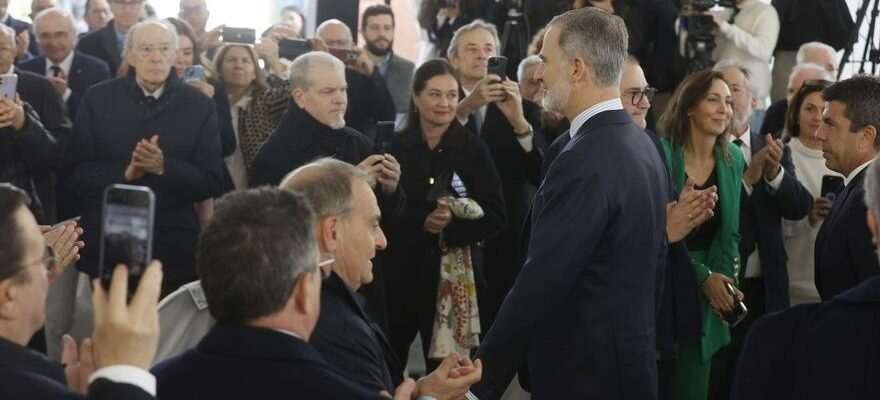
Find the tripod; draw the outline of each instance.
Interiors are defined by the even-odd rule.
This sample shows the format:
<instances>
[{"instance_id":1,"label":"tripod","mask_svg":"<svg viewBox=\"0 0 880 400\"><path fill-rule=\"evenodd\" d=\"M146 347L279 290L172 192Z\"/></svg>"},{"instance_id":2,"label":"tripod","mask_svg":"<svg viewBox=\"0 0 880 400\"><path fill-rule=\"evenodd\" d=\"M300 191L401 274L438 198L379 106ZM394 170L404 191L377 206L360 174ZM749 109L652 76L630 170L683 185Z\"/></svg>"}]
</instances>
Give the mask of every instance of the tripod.
<instances>
[{"instance_id":1,"label":"tripod","mask_svg":"<svg viewBox=\"0 0 880 400\"><path fill-rule=\"evenodd\" d=\"M877 68L880 63L880 50L876 49L875 28L879 12L878 7L880 4L880 0L864 0L856 14L856 21L850 36L849 40L838 68L838 80L842 76L844 65L849 63L853 64L860 63L858 74L865 73L865 66L869 61L872 65L872 74L876 73ZM855 45L858 41L860 29L865 20L868 8L873 2L873 7L868 27L868 32L861 60L850 60Z\"/></svg>"},{"instance_id":2,"label":"tripod","mask_svg":"<svg viewBox=\"0 0 880 400\"><path fill-rule=\"evenodd\" d=\"M500 54L506 55L512 62L508 64L508 70L512 68L515 71L520 61L526 57L528 44L530 40L527 23L521 10L518 5L512 5L508 10L507 17L502 33L500 45ZM509 53L512 44L516 46L515 53Z\"/></svg>"}]
</instances>

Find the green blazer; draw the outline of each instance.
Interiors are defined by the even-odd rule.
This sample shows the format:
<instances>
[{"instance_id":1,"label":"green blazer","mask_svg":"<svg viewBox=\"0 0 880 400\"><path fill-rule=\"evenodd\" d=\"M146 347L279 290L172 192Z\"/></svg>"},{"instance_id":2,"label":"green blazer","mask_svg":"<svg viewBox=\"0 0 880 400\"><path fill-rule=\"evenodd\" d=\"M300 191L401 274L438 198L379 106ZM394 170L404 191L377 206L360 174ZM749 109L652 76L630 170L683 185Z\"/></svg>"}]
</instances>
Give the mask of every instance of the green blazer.
<instances>
[{"instance_id":1,"label":"green blazer","mask_svg":"<svg viewBox=\"0 0 880 400\"><path fill-rule=\"evenodd\" d=\"M698 281L701 285L711 272L722 273L736 281L740 266L739 241L740 241L739 228L740 197L742 188L742 177L745 164L741 149L729 142L730 161L725 161L719 146L715 147L716 170L718 181L718 192L720 207L721 226L707 251L689 251L696 270ZM703 335L701 341L702 356L704 361L710 359L715 352L730 342L729 327L720 320L710 307L700 285L699 289L703 312ZM681 192L685 182L684 154L683 147L677 144L674 148L666 138L661 140L669 167L671 176L677 190Z\"/></svg>"}]
</instances>

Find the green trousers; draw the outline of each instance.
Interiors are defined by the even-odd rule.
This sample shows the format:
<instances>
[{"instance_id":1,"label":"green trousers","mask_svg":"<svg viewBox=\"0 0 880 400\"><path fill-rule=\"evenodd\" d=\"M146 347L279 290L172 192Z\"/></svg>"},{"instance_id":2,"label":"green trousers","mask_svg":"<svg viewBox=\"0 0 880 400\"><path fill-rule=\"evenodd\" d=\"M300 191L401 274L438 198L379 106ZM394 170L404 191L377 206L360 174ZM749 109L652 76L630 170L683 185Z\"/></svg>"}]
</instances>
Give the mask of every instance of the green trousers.
<instances>
[{"instance_id":1,"label":"green trousers","mask_svg":"<svg viewBox=\"0 0 880 400\"><path fill-rule=\"evenodd\" d=\"M676 400L706 400L708 395L708 390L710 375L711 358L704 361L702 356L700 340L694 340L679 344L677 355L676 372Z\"/></svg>"}]
</instances>

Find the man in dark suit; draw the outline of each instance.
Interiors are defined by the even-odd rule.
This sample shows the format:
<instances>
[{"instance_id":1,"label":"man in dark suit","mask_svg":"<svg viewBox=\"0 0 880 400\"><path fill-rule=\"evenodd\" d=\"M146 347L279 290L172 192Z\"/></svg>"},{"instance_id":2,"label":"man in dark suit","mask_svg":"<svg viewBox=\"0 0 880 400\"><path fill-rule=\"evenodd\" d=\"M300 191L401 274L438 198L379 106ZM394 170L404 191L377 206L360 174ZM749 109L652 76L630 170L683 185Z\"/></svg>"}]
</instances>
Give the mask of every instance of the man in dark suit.
<instances>
[{"instance_id":1,"label":"man in dark suit","mask_svg":"<svg viewBox=\"0 0 880 400\"><path fill-rule=\"evenodd\" d=\"M35 29L43 55L31 59L18 64L19 68L41 75L45 76L53 82L59 94L65 102L67 110L67 115L71 120L75 119L78 107L87 89L96 84L111 78L110 70L106 62L80 52L74 49L77 41L75 22L70 13L59 8L52 8L39 13L35 20Z\"/></svg>"},{"instance_id":2,"label":"man in dark suit","mask_svg":"<svg viewBox=\"0 0 880 400\"><path fill-rule=\"evenodd\" d=\"M537 187L545 144L541 130L541 110L536 104L522 99L517 83L504 76L490 75L487 69L487 59L497 55L499 42L496 27L481 20L476 20L458 29L453 36L448 49L448 58L459 74L461 84L460 101L456 111L459 121L482 139L489 149L501 179L508 220L503 233L485 242L484 265L486 287L477 289L481 322L485 333L491 325L497 311L512 285L524 260L524 250L522 244L522 228L528 213L530 200L528 192L529 182Z\"/></svg>"},{"instance_id":3,"label":"man in dark suit","mask_svg":"<svg viewBox=\"0 0 880 400\"><path fill-rule=\"evenodd\" d=\"M777 139L750 130L749 118L758 101L749 70L736 61L724 60L715 65L714 70L722 73L730 86L734 102L733 131L729 139L740 148L748 166L744 173L740 201L739 247L741 260L738 281L749 311L745 319L731 330L731 343L713 355L710 388L712 399L729 399L732 379L742 344L751 323L766 313L782 310L789 307L787 259L783 241L782 219L799 220L808 214L812 206L812 196L797 179L790 149Z\"/></svg>"},{"instance_id":4,"label":"man in dark suit","mask_svg":"<svg viewBox=\"0 0 880 400\"><path fill-rule=\"evenodd\" d=\"M117 76L119 67L122 61L125 40L130 28L139 21L144 4L144 0L119 0L110 2L110 7L114 18L105 27L86 35L80 39L77 50L102 60L108 64L112 76Z\"/></svg>"},{"instance_id":5,"label":"man in dark suit","mask_svg":"<svg viewBox=\"0 0 880 400\"><path fill-rule=\"evenodd\" d=\"M532 225L526 262L477 353L484 365L484 380L471 388L480 399L498 399L505 390L518 367L527 365L533 399L586 398L657 398L655 319L658 266L666 256L666 202L670 197L670 183L655 145L624 111L620 100L619 81L626 57L627 35L623 20L596 8L583 8L558 16L550 23L541 54L544 63L535 75L545 86L544 103L547 109L559 111L572 120L571 138L549 168L532 207Z\"/></svg>"},{"instance_id":6,"label":"man in dark suit","mask_svg":"<svg viewBox=\"0 0 880 400\"><path fill-rule=\"evenodd\" d=\"M877 156L880 144L880 81L874 77L861 75L836 83L824 91L826 105L823 115L823 123L815 134L822 143L827 168L844 175L845 188L836 196L832 209L821 225L815 244L815 283L821 298L827 300L879 273L880 269L868 227L864 219L866 208L864 203L865 191L863 187L865 170Z\"/></svg>"},{"instance_id":7,"label":"man in dark suit","mask_svg":"<svg viewBox=\"0 0 880 400\"><path fill-rule=\"evenodd\" d=\"M57 265L54 253L50 252L33 216L27 209L28 197L24 192L13 186L6 184L0 187L0 236L18 239L0 241L0 398L13 400L22 399L81 399L79 392L87 392L86 399L152 399L155 392L155 378L146 371L154 352L158 329L155 310L161 278L161 266L155 262L146 270L131 303L126 305L127 275L125 267L115 270L109 295L98 285L93 296L96 327L91 347L83 345L84 350L78 357L75 343L68 336L62 365L52 362L42 355L24 347L33 334L40 328L44 319L43 307L50 281L61 274L64 265Z\"/></svg>"},{"instance_id":8,"label":"man in dark suit","mask_svg":"<svg viewBox=\"0 0 880 400\"><path fill-rule=\"evenodd\" d=\"M159 396L167 400L201 397L216 399L239 399L259 393L261 398L280 399L295 395L302 398L329 399L380 399L379 391L362 385L341 373L342 369L330 365L308 341L312 338L321 305L321 289L324 272L315 239L315 230L329 228L328 224L344 222L317 219L307 199L293 191L267 187L228 194L219 201L213 220L206 226L199 245L199 270L210 313L218 322L195 348L155 366ZM430 381L443 384L435 386L422 383L418 389L420 394L443 399L436 387L479 380L480 366L466 366L461 370L450 356ZM374 230L377 225L378 211L374 200L372 210L363 215L356 205L350 212ZM410 399L416 383L409 379L396 389L396 399ZM372 192L366 182L352 182L352 189L368 199ZM460 377L448 377L453 368L465 375ZM377 238L381 238L381 230L376 230ZM376 245L367 240L363 244ZM333 235L327 230L323 235Z\"/></svg>"},{"instance_id":9,"label":"man in dark suit","mask_svg":"<svg viewBox=\"0 0 880 400\"><path fill-rule=\"evenodd\" d=\"M394 102L395 108L398 116L404 115L410 106L414 68L413 63L394 53L393 49L395 28L395 17L391 8L383 4L377 4L366 8L361 17L361 32L365 41L365 51L383 77Z\"/></svg>"},{"instance_id":10,"label":"man in dark suit","mask_svg":"<svg viewBox=\"0 0 880 400\"><path fill-rule=\"evenodd\" d=\"M880 398L880 387L876 379L880 374L880 349L877 345L880 329L880 277L874 276L854 287L834 296L832 300L821 303L800 305L788 310L768 315L756 322L747 336L736 375L733 398L740 400L829 399L833 398L861 400ZM868 211L862 215L876 244L878 236L877 220L880 213L880 165L873 164L864 171L864 196Z\"/></svg>"},{"instance_id":11,"label":"man in dark suit","mask_svg":"<svg viewBox=\"0 0 880 400\"><path fill-rule=\"evenodd\" d=\"M127 75L97 85L87 92L78 113L67 159L71 171L64 184L80 196L83 203L81 215L87 243L98 243L103 189L110 184L125 183L150 187L156 194L155 229L153 255L165 265L164 294L169 293L184 283L195 280L195 248L200 226L193 204L220 194L223 188L222 173L223 166L217 122L217 115L213 101L195 88L180 81L173 68L176 57L176 33L163 23L140 23L132 28L126 43L126 58L133 68ZM98 271L98 246L89 246L77 267L94 277Z\"/></svg>"}]
</instances>

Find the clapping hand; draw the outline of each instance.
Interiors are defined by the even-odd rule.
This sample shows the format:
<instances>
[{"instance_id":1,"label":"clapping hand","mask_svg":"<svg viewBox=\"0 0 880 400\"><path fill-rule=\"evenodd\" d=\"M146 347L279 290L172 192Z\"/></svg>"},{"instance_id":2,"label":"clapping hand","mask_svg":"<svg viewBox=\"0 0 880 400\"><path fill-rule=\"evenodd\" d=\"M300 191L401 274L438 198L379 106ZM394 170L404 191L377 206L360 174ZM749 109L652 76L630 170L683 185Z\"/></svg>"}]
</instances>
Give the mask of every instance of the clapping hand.
<instances>
[{"instance_id":1,"label":"clapping hand","mask_svg":"<svg viewBox=\"0 0 880 400\"><path fill-rule=\"evenodd\" d=\"M164 155L158 144L158 135L153 135L149 141L142 139L138 142L132 154L131 161L125 172L125 177L127 181L139 179L145 175L145 173L150 173L156 175L163 175L165 164Z\"/></svg>"},{"instance_id":2,"label":"clapping hand","mask_svg":"<svg viewBox=\"0 0 880 400\"><path fill-rule=\"evenodd\" d=\"M692 230L703 223L714 215L713 210L718 199L717 190L716 185L703 190L696 190L694 179L689 177L678 200L667 204L667 221L666 226L667 238L670 243L678 242L688 235Z\"/></svg>"}]
</instances>

